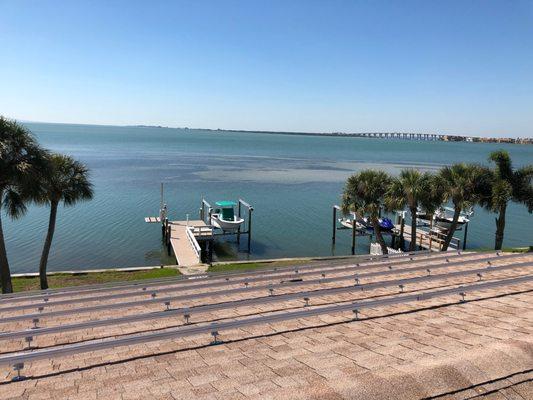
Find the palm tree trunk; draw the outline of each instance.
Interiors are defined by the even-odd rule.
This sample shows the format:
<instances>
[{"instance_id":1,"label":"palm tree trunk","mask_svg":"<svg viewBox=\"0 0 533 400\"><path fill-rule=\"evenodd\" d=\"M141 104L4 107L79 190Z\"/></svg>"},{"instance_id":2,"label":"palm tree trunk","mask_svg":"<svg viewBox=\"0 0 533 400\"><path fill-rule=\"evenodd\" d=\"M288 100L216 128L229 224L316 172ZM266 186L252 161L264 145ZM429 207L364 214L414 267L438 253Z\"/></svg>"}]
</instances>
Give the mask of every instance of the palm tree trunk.
<instances>
[{"instance_id":1,"label":"palm tree trunk","mask_svg":"<svg viewBox=\"0 0 533 400\"><path fill-rule=\"evenodd\" d=\"M48 230L43 249L40 261L39 268L40 283L41 289L48 289L48 285L46 272L47 268L47 263L55 229L58 204L58 201L52 201L50 207L50 212Z\"/></svg>"},{"instance_id":2,"label":"palm tree trunk","mask_svg":"<svg viewBox=\"0 0 533 400\"><path fill-rule=\"evenodd\" d=\"M375 234L376 235L376 239L380 246L382 251L382 254L388 254L388 249L386 244L383 238L379 224L379 222L378 218L374 217L372 217L372 222Z\"/></svg>"},{"instance_id":3,"label":"palm tree trunk","mask_svg":"<svg viewBox=\"0 0 533 400\"><path fill-rule=\"evenodd\" d=\"M0 210L0 284L2 288L2 293L13 293L10 270L7 255L7 250L6 250L1 217L1 209ZM0 199L2 198L2 194L0 191ZM0 207L1 208L1 203Z\"/></svg>"},{"instance_id":4,"label":"palm tree trunk","mask_svg":"<svg viewBox=\"0 0 533 400\"><path fill-rule=\"evenodd\" d=\"M495 250L501 250L502 248L504 236L505 223L506 211L506 204L502 206L501 206L499 210L499 214L497 218L495 219L496 223L495 246Z\"/></svg>"},{"instance_id":5,"label":"palm tree trunk","mask_svg":"<svg viewBox=\"0 0 533 400\"><path fill-rule=\"evenodd\" d=\"M417 215L416 214L417 210L416 208L412 208L410 209L411 217L411 239L409 249L409 251L415 251L416 249L416 228L417 224L416 223L417 219Z\"/></svg>"},{"instance_id":6,"label":"palm tree trunk","mask_svg":"<svg viewBox=\"0 0 533 400\"><path fill-rule=\"evenodd\" d=\"M455 206L454 213L451 225L445 239L444 243L442 247L442 251L446 251L448 248L450 244L456 229L461 211L461 207L457 206Z\"/></svg>"}]
</instances>

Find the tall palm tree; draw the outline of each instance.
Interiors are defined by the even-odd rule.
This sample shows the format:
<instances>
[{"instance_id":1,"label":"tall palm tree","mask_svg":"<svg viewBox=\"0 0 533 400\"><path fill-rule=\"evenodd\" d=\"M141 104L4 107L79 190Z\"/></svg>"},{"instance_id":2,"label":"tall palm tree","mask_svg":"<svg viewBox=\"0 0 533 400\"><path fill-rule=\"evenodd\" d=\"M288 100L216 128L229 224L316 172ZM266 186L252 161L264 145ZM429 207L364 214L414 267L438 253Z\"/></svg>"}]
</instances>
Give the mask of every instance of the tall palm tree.
<instances>
[{"instance_id":1,"label":"tall palm tree","mask_svg":"<svg viewBox=\"0 0 533 400\"><path fill-rule=\"evenodd\" d=\"M392 179L392 182L386 195L386 204L388 209L399 209L408 208L411 216L411 237L409 251L414 251L416 247L417 217L417 211L419 206L425 209L429 214L433 214L435 210L442 202L442 196L438 190L439 186L435 184L435 179L433 175L427 172L423 173L414 169L403 169L398 177Z\"/></svg>"},{"instance_id":2,"label":"tall palm tree","mask_svg":"<svg viewBox=\"0 0 533 400\"><path fill-rule=\"evenodd\" d=\"M47 164L48 164L47 173L43 180L43 188L40 202L50 206L50 212L48 229L39 265L39 272L41 289L47 289L48 285L46 272L49 253L55 229L58 205L62 202L66 206L70 206L74 205L79 201L92 199L93 194L92 185L89 179L87 167L81 163L68 156L57 154L53 154L48 157Z\"/></svg>"},{"instance_id":3,"label":"tall palm tree","mask_svg":"<svg viewBox=\"0 0 533 400\"><path fill-rule=\"evenodd\" d=\"M377 240L380 245L383 254L388 254L388 250L382 235L379 223L379 216L380 210L384 205L384 198L391 182L390 176L383 171L377 171L368 169L355 174L348 178L344 190L342 202L342 207L344 214L353 211L360 217L364 215L368 215L372 224Z\"/></svg>"},{"instance_id":4,"label":"tall palm tree","mask_svg":"<svg viewBox=\"0 0 533 400\"><path fill-rule=\"evenodd\" d=\"M40 183L42 167L42 162L45 151L39 147L36 141L28 129L14 121L0 116L0 282L3 293L12 293L11 276L2 224L2 210L12 219L17 219L26 213L27 204L38 191Z\"/></svg>"},{"instance_id":5,"label":"tall palm tree","mask_svg":"<svg viewBox=\"0 0 533 400\"><path fill-rule=\"evenodd\" d=\"M533 211L533 165L528 165L518 169L514 169L508 152L503 150L499 150L491 153L488 160L495 164L493 171L493 181L483 206L489 210L498 214L495 220L496 224L495 241L495 250L500 250L503 244L507 206L509 201L525 204L531 214Z\"/></svg>"},{"instance_id":6,"label":"tall palm tree","mask_svg":"<svg viewBox=\"0 0 533 400\"><path fill-rule=\"evenodd\" d=\"M451 201L454 208L454 212L451 225L446 235L442 248L443 252L447 250L457 227L459 218L462 211L482 201L483 197L484 189L490 181L491 174L489 170L478 165L474 164L459 163L442 168L439 173L439 179L443 188L445 201Z\"/></svg>"}]
</instances>

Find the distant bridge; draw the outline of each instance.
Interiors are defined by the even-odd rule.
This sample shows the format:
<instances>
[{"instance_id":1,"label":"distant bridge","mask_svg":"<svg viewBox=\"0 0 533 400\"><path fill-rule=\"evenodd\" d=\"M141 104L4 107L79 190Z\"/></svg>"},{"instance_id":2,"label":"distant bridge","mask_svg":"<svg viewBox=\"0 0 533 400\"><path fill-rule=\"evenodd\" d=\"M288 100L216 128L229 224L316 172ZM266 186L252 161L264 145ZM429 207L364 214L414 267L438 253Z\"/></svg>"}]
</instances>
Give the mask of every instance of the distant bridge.
<instances>
[{"instance_id":1,"label":"distant bridge","mask_svg":"<svg viewBox=\"0 0 533 400\"><path fill-rule=\"evenodd\" d=\"M390 139L418 140L434 141L438 141L445 140L444 135L435 134L419 133L392 133L358 133L350 134L350 136L359 137L377 138Z\"/></svg>"}]
</instances>

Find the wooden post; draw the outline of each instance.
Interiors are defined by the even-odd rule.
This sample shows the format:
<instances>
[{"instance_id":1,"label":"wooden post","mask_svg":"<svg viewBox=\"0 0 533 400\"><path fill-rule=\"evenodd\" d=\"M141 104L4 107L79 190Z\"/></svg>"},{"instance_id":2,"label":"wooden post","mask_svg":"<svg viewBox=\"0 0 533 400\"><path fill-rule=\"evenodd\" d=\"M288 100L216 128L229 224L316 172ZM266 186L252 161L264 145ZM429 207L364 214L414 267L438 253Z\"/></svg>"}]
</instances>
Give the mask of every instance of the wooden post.
<instances>
[{"instance_id":1,"label":"wooden post","mask_svg":"<svg viewBox=\"0 0 533 400\"><path fill-rule=\"evenodd\" d=\"M333 207L333 211L332 230L332 244L335 244L336 238L336 212L337 210L335 204Z\"/></svg>"},{"instance_id":2,"label":"wooden post","mask_svg":"<svg viewBox=\"0 0 533 400\"><path fill-rule=\"evenodd\" d=\"M241 244L240 243L241 228L239 224L239 226L237 232L237 245ZM239 199L238 204L238 217L240 220L241 216L241 199Z\"/></svg>"},{"instance_id":3,"label":"wooden post","mask_svg":"<svg viewBox=\"0 0 533 400\"><path fill-rule=\"evenodd\" d=\"M160 187L160 210L164 209L163 208L164 202L164 184L165 183L161 182Z\"/></svg>"},{"instance_id":4,"label":"wooden post","mask_svg":"<svg viewBox=\"0 0 533 400\"><path fill-rule=\"evenodd\" d=\"M213 255L214 240L210 240L207 242L209 247L208 250L208 259L209 265L212 265Z\"/></svg>"},{"instance_id":5,"label":"wooden post","mask_svg":"<svg viewBox=\"0 0 533 400\"><path fill-rule=\"evenodd\" d=\"M170 257L171 253L171 229L170 225L167 224L167 238L166 242L167 246L167 252Z\"/></svg>"},{"instance_id":6,"label":"wooden post","mask_svg":"<svg viewBox=\"0 0 533 400\"><path fill-rule=\"evenodd\" d=\"M168 225L168 218L165 218L162 222L162 232L163 238L165 241L166 244L167 235Z\"/></svg>"},{"instance_id":7,"label":"wooden post","mask_svg":"<svg viewBox=\"0 0 533 400\"><path fill-rule=\"evenodd\" d=\"M251 237L252 219L252 210L253 210L250 206L248 209L248 253L250 253L251 247Z\"/></svg>"},{"instance_id":8,"label":"wooden post","mask_svg":"<svg viewBox=\"0 0 533 400\"><path fill-rule=\"evenodd\" d=\"M467 235L468 225L468 221L465 225L464 232L463 245L462 249L464 250L466 249Z\"/></svg>"},{"instance_id":9,"label":"wooden post","mask_svg":"<svg viewBox=\"0 0 533 400\"><path fill-rule=\"evenodd\" d=\"M354 218L352 226L352 241L351 254L354 255L355 255L356 235L356 223L355 218Z\"/></svg>"},{"instance_id":10,"label":"wooden post","mask_svg":"<svg viewBox=\"0 0 533 400\"><path fill-rule=\"evenodd\" d=\"M404 230L405 224L405 220L403 214L402 215L401 219L400 232L400 247L402 251L403 251L405 247Z\"/></svg>"}]
</instances>

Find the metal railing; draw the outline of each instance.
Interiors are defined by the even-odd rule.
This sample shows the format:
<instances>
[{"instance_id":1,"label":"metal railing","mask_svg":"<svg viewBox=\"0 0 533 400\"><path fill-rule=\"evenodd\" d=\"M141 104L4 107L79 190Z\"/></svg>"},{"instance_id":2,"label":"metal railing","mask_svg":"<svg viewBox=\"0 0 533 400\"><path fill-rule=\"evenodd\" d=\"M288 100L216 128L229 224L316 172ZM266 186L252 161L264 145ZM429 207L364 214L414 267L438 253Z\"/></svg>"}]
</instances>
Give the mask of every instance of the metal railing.
<instances>
[{"instance_id":1,"label":"metal railing","mask_svg":"<svg viewBox=\"0 0 533 400\"><path fill-rule=\"evenodd\" d=\"M186 229L186 234L189 242L191 246L197 257L199 263L201 263L201 248L195 237L194 232L193 234L193 229L196 229L200 227L197 227L187 226Z\"/></svg>"},{"instance_id":2,"label":"metal railing","mask_svg":"<svg viewBox=\"0 0 533 400\"><path fill-rule=\"evenodd\" d=\"M151 299L139 300L127 302L97 305L80 308L52 311L43 314L42 308L39 313L19 315L0 318L0 324L20 321L37 319L41 320L45 318L107 310L143 306L153 304L163 304L169 302L185 301L204 298L210 298L219 295L229 295L262 290L273 290L288 286L294 287L303 285L320 284L335 282L340 282L350 280L360 280L365 278L383 276L389 275L395 273L409 273L423 271L430 273L435 270L468 264L469 263L462 260L457 262L448 262L429 266L426 265L410 268L395 270L391 268L387 270L358 274L359 273L328 278L324 275L317 279L304 281L302 280L295 281L287 280L275 285L270 283L262 286L248 286L248 281L243 280L244 287L231 289L227 288L223 290L164 297L159 297L154 293L151 294ZM484 262L491 265L494 260L506 260L516 258L524 254L510 254L512 255L488 257L483 259L476 259L471 262L480 263ZM69 302L58 302L55 304L69 304ZM12 309L4 308L2 310L12 311Z\"/></svg>"},{"instance_id":3,"label":"metal railing","mask_svg":"<svg viewBox=\"0 0 533 400\"><path fill-rule=\"evenodd\" d=\"M84 303L88 301L103 301L147 295L154 297L158 294L186 290L194 290L208 288L214 288L232 285L239 285L243 284L247 286L251 283L270 281L271 285L274 281L279 282L301 280L306 276L319 275L325 276L326 274L351 272L359 270L377 269L386 267L390 270L400 265L423 262L427 260L412 259L404 260L394 263L380 264L372 263L368 264L316 269L309 271L304 270L303 272L297 269L289 272L285 271L280 274L275 275L257 276L249 276L239 277L233 280L228 279L204 283L201 281L197 284L184 287L173 283L162 285L155 285L158 287L148 290L148 286L141 287L142 290L135 290L103 295L102 293L97 297L76 297L63 300L51 301L49 297L44 297L41 303L18 304L5 307L0 307L0 313L32 309L36 309L40 312L47 308L59 305L68 305L80 303ZM445 259L447 264L459 256L463 262L479 254L471 253L463 255L458 255L447 257L438 257L432 258L432 261ZM497 252L495 257L509 258L524 256L520 254L500 255Z\"/></svg>"},{"instance_id":4,"label":"metal railing","mask_svg":"<svg viewBox=\"0 0 533 400\"><path fill-rule=\"evenodd\" d=\"M138 288L142 289L155 286L160 286L168 284L187 284L196 283L200 281L218 280L222 279L231 280L231 278L255 275L262 275L277 274L296 269L301 270L308 270L324 268L329 266L333 269L347 265L346 260L350 261L350 264L365 262L387 262L399 258L400 255L383 255L379 256L366 255L362 256L341 258L341 264L337 264L335 260L328 260L322 263L306 265L292 266L283 266L272 268L264 268L248 271L231 271L184 275L172 277L158 278L142 280L138 280L79 286L74 286L55 289L37 290L6 294L0 294L0 305L9 302L18 302L48 298L72 296L72 292L76 295L98 293L109 291L121 290L129 288ZM401 254L402 258L409 256L413 261L422 257L435 259L456 256L449 253L447 255L438 257L433 253L425 250ZM461 256L461 252L457 252L457 256Z\"/></svg>"},{"instance_id":5,"label":"metal railing","mask_svg":"<svg viewBox=\"0 0 533 400\"><path fill-rule=\"evenodd\" d=\"M402 293L406 286L421 282L429 282L446 279L475 275L481 280L484 275L511 269L528 268L533 267L533 262L524 262L522 263L499 266L489 265L485 267L463 271L458 271L434 275L383 281L373 283L361 284L359 278L355 285L285 294L275 295L271 292L268 296L242 300L224 302L177 309L168 309L164 311L91 321L40 328L36 327L26 330L0 333L0 340L10 340L44 335L105 326L113 326L133 322L167 318L178 315L184 317L187 324L193 314L257 305L294 300L304 300L307 307L311 297L330 296L336 294L342 294L354 292L366 291L394 286L398 286ZM170 303L165 305L169 307Z\"/></svg>"},{"instance_id":6,"label":"metal railing","mask_svg":"<svg viewBox=\"0 0 533 400\"><path fill-rule=\"evenodd\" d=\"M193 289L206 282L210 282L214 285L219 285L223 282L230 284L234 283L236 278L251 277L257 276L266 278L266 280L289 276L281 274L293 273L302 276L316 270L316 273L338 270L342 271L347 268L377 268L390 265L402 265L408 263L426 262L426 260L451 259L458 257L464 258L473 257L474 253L461 254L460 252L451 255L436 257L435 256L422 258L413 256L408 259L381 259L380 263L370 261L363 263L332 265L328 263L310 266L285 267L264 271L260 270L227 274L219 274L211 276L201 276L196 279L187 280L179 279L169 279L150 281L145 282L141 281L137 284L92 289L90 285L88 290L83 286L79 286L73 294L73 291L38 294L30 296L21 296L11 299L0 300L0 313L2 309L2 305L43 300L43 306L57 304L49 300L75 296L80 300L72 299L72 301L86 301L91 299L79 297L95 294L99 294L98 300L104 300L111 297L102 294L109 292L131 290L117 294L118 296L129 295L140 295L168 286L180 286L184 290Z\"/></svg>"},{"instance_id":7,"label":"metal railing","mask_svg":"<svg viewBox=\"0 0 533 400\"><path fill-rule=\"evenodd\" d=\"M285 312L259 316L233 321L203 325L184 326L150 334L135 334L115 339L109 339L73 344L22 352L0 356L0 365L11 365L20 373L25 363L43 359L50 359L70 355L77 355L83 353L120 347L191 336L206 333L210 333L215 339L214 344L220 343L217 339L221 330L236 329L261 324L273 323L328 314L335 314L352 311L357 321L360 310L364 309L425 300L459 294L463 302L467 293L504 286L511 286L533 281L533 275L484 283L468 285L416 294L400 295L393 298L374 300L367 300L346 304L339 304L314 308L308 308L292 312Z\"/></svg>"}]
</instances>

